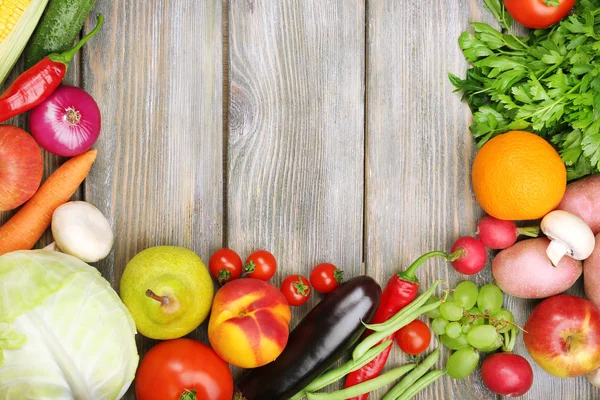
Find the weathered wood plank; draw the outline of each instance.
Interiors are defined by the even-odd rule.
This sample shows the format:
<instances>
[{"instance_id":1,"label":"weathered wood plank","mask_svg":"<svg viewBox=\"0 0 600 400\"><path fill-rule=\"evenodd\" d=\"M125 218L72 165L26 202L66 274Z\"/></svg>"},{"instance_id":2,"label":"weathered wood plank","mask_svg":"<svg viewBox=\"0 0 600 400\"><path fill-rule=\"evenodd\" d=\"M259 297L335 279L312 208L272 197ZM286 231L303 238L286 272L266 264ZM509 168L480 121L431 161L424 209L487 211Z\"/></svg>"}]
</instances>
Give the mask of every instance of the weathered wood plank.
<instances>
[{"instance_id":1,"label":"weathered wood plank","mask_svg":"<svg viewBox=\"0 0 600 400\"><path fill-rule=\"evenodd\" d=\"M369 0L367 8L367 157L365 178L366 182L366 271L383 283L396 271L404 269L420 255L432 250L449 250L454 240L460 236L473 234L481 212L475 201L470 182L470 169L475 149L468 130L470 111L460 101L447 77L448 71L463 75L467 65L457 43L460 32L469 29L469 21L484 19L483 2L474 0L456 0L440 2L434 7L425 2L408 3L400 0ZM418 395L419 399L491 399L495 396L488 392L474 375L465 381L454 381L445 377ZM441 260L427 262L418 272L422 288L428 287L435 279L442 278L452 287L464 278ZM406 363L408 359L395 347L386 369ZM479 284L491 278L491 271L487 270L473 279ZM371 399L380 399L386 391L382 390L378 395L372 395ZM447 351L437 366L444 367Z\"/></svg>"},{"instance_id":2,"label":"weathered wood plank","mask_svg":"<svg viewBox=\"0 0 600 400\"><path fill-rule=\"evenodd\" d=\"M81 82L82 77L80 65L81 61L81 53L78 53L69 67L67 74L62 84L68 85L79 86ZM46 180L48 176L54 172L59 165L63 163L66 159L52 154L42 149L44 160L44 171L42 183ZM21 59L0 89L0 93L7 89L8 87L24 69L24 64L22 59ZM3 123L17 126L28 131L28 119L29 113L25 113L10 120ZM41 248L52 242L52 237L49 229L44 235L35 248ZM9 212L0 212L0 225L7 221L17 210ZM82 188L73 196L73 200L77 200L81 198L82 194Z\"/></svg>"},{"instance_id":3,"label":"weathered wood plank","mask_svg":"<svg viewBox=\"0 0 600 400\"><path fill-rule=\"evenodd\" d=\"M154 245L178 245L192 249L207 263L211 253L222 245L222 155L223 151L222 86L222 1L171 0L164 2L147 2L98 0L94 13L104 13L106 19L105 26L85 51L83 86L97 99L103 114L103 132L96 146L99 151L98 159L85 185L85 198L105 212L116 233L115 247L109 257L97 266L118 291L120 277L126 264L137 252ZM155 342L138 335L138 345L141 357ZM198 339L207 339L204 326L189 336ZM131 389L128 398L135 398Z\"/></svg>"},{"instance_id":4,"label":"weathered wood plank","mask_svg":"<svg viewBox=\"0 0 600 400\"><path fill-rule=\"evenodd\" d=\"M278 285L284 276L298 273L308 276L311 268L319 262L332 262L345 270L348 277L362 274L363 173L364 41L364 1L305 1L280 0L262 1L232 0L230 4L230 93L227 187L228 205L227 244L245 257L255 249L264 248L273 252L280 264L274 283ZM294 326L322 296L314 295L307 304L294 310Z\"/></svg>"}]
</instances>

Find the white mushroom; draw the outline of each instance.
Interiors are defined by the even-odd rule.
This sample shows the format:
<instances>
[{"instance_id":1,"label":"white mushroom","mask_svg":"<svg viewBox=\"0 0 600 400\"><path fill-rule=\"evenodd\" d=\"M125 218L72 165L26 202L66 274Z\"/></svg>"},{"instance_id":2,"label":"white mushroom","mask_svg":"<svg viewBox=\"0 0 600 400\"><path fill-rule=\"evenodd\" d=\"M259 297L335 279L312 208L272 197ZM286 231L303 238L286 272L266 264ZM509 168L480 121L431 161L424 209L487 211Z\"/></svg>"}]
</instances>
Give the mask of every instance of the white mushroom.
<instances>
[{"instance_id":1,"label":"white mushroom","mask_svg":"<svg viewBox=\"0 0 600 400\"><path fill-rule=\"evenodd\" d=\"M551 241L550 245L546 248L546 253L554 266L557 266L562 257L566 255L577 260L586 260L592 253L595 246L595 238L593 232L585 222L575 215L565 211L559 210L551 212L544 217L541 222L541 230Z\"/></svg>"},{"instance_id":2,"label":"white mushroom","mask_svg":"<svg viewBox=\"0 0 600 400\"><path fill-rule=\"evenodd\" d=\"M63 204L57 208L53 214L52 221L52 233L56 244L62 252L71 255L89 263L98 261L106 257L110 252L114 242L114 236L109 223L101 211L94 206L86 202L78 201Z\"/></svg>"}]
</instances>

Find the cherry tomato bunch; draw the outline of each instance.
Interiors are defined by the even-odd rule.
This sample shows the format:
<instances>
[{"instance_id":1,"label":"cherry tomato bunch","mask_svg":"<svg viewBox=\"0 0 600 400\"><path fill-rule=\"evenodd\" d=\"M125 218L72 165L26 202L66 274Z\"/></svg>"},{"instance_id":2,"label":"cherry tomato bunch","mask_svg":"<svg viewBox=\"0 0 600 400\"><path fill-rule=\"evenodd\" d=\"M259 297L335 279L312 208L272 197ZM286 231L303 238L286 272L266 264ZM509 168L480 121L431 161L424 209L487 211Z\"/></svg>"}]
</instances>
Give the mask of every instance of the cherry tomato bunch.
<instances>
[{"instance_id":1,"label":"cherry tomato bunch","mask_svg":"<svg viewBox=\"0 0 600 400\"><path fill-rule=\"evenodd\" d=\"M242 276L268 281L275 275L277 268L277 262L275 256L267 250L258 250L249 255L244 264L241 258L234 250L227 248L222 248L213 253L209 261L209 268L213 277L222 285L232 280L238 279ZM300 306L308 301L313 288L320 293L328 293L335 289L343 280L343 271L330 263L322 263L314 267L310 274L310 280L299 274L288 275L282 282L280 288L291 306Z\"/></svg>"},{"instance_id":2,"label":"cherry tomato bunch","mask_svg":"<svg viewBox=\"0 0 600 400\"><path fill-rule=\"evenodd\" d=\"M234 250L227 248L218 249L210 258L209 263L209 268L214 278L222 285L232 280L238 279L243 273L247 277L267 281L271 279L275 274L277 267L277 263L273 254L265 250L259 250L254 252L247 258L245 263L242 263L242 259Z\"/></svg>"}]
</instances>

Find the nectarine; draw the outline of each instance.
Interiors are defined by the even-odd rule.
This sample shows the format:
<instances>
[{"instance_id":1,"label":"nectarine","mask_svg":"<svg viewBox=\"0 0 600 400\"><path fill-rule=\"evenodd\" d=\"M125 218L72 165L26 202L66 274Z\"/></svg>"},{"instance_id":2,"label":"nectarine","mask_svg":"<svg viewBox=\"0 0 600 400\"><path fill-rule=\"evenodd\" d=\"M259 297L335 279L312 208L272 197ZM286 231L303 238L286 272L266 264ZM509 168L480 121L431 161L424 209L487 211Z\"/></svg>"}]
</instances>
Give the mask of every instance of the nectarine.
<instances>
[{"instance_id":1,"label":"nectarine","mask_svg":"<svg viewBox=\"0 0 600 400\"><path fill-rule=\"evenodd\" d=\"M269 363L276 359L282 352L287 344L289 333L289 324L291 317L290 307L282 293L275 287L267 282L256 279L246 278L229 282L219 290L214 298L208 330L209 340L213 349L222 359L231 364L244 368L255 368Z\"/></svg>"}]
</instances>

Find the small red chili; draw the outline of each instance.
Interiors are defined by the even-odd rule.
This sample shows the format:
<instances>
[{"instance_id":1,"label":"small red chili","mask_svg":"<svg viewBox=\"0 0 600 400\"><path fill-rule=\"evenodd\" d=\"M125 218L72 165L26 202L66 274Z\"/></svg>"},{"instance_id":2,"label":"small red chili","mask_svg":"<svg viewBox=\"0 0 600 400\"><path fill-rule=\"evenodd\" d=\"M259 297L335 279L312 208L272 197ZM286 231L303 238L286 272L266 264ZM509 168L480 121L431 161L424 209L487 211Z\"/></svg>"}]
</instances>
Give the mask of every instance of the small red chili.
<instances>
[{"instance_id":1,"label":"small red chili","mask_svg":"<svg viewBox=\"0 0 600 400\"><path fill-rule=\"evenodd\" d=\"M43 102L61 83L67 71L69 64L81 47L99 31L102 26L104 19L102 15L98 15L98 21L96 27L86 36L72 49L66 52L59 54L51 54L44 58L28 70L19 76L12 84L0 97L0 122L3 122L15 116L30 110Z\"/></svg>"},{"instance_id":2,"label":"small red chili","mask_svg":"<svg viewBox=\"0 0 600 400\"><path fill-rule=\"evenodd\" d=\"M385 322L413 301L417 296L419 286L419 282L415 274L417 269L426 261L435 257L440 257L447 260L449 256L445 253L440 251L433 251L423 255L413 262L411 266L406 270L393 275L389 280L382 294L379 307L370 323L375 324ZM372 379L380 375L392 349L391 343L386 349L370 362L361 368L347 375L344 388L347 388ZM352 400L366 400L370 394L366 394L350 399ZM393 340L394 333L381 341ZM366 335L372 334L372 331L367 331Z\"/></svg>"}]
</instances>

